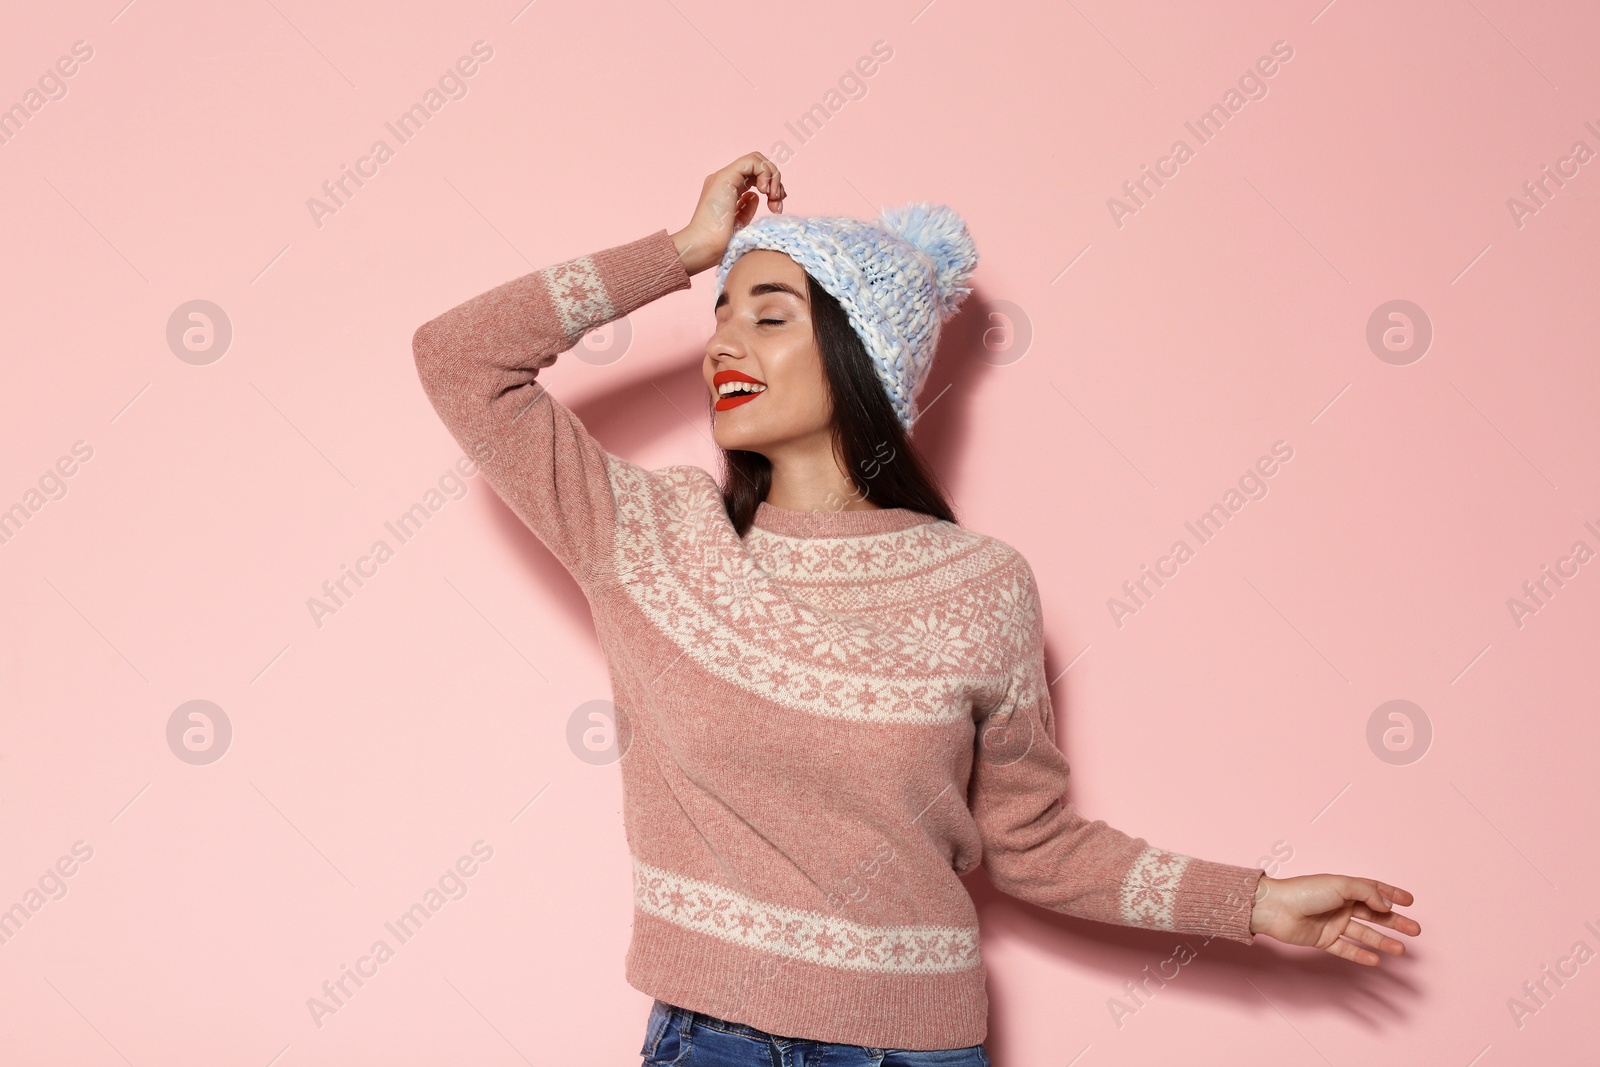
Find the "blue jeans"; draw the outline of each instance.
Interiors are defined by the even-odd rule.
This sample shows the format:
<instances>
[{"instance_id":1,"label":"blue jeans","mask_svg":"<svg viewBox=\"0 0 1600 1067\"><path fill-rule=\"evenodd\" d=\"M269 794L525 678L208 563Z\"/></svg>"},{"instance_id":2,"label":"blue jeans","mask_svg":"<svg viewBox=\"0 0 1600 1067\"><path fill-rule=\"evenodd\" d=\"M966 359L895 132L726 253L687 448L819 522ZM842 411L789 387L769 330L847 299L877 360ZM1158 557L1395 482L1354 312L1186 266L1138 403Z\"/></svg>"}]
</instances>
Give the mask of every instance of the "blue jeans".
<instances>
[{"instance_id":1,"label":"blue jeans","mask_svg":"<svg viewBox=\"0 0 1600 1067\"><path fill-rule=\"evenodd\" d=\"M815 1041L777 1036L742 1023L727 1021L655 1000L649 1016L645 1040L641 1049L642 1067L863 1067L992 1067L983 1044L952 1050L907 1050Z\"/></svg>"}]
</instances>

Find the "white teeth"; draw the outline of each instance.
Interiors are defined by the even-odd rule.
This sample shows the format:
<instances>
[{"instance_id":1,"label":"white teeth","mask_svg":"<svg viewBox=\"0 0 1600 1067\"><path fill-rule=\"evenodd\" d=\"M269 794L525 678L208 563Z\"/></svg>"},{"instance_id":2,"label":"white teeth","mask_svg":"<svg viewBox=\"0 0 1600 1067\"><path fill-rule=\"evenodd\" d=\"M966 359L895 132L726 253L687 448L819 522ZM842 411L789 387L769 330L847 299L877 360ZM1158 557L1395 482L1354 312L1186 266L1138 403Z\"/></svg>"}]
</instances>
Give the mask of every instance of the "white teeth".
<instances>
[{"instance_id":1,"label":"white teeth","mask_svg":"<svg viewBox=\"0 0 1600 1067\"><path fill-rule=\"evenodd\" d=\"M759 393L766 389L765 385L747 382L734 381L722 384L718 390L720 396L725 396L747 393Z\"/></svg>"}]
</instances>

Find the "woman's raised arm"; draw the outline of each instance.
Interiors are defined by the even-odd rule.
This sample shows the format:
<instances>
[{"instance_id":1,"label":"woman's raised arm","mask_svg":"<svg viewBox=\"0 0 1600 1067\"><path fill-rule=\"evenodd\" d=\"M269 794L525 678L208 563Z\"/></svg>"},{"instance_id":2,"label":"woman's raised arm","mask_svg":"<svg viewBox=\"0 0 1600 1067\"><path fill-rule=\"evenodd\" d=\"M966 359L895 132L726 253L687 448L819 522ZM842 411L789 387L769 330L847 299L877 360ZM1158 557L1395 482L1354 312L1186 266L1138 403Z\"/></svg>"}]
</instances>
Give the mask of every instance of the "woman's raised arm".
<instances>
[{"instance_id":1,"label":"woman's raised arm","mask_svg":"<svg viewBox=\"0 0 1600 1067\"><path fill-rule=\"evenodd\" d=\"M752 219L764 194L771 209L780 211L785 194L777 167L754 151L707 176L689 224L673 234L665 230L523 275L470 299L420 326L413 335L413 356L423 387L439 416L467 454L475 458L495 490L586 590L612 568L616 510L605 450L591 436L575 414L549 394L536 375L589 332L665 294L690 287L690 276L718 264L733 233Z\"/></svg>"},{"instance_id":2,"label":"woman's raised arm","mask_svg":"<svg viewBox=\"0 0 1600 1067\"><path fill-rule=\"evenodd\" d=\"M586 590L609 566L615 522L615 504L604 452L574 413L552 396L536 376L590 331L667 293L689 287L691 279L672 236L663 228L647 236L523 275L470 299L418 327L413 338L413 355L421 383L435 410L459 444L476 461L495 490Z\"/></svg>"}]
</instances>

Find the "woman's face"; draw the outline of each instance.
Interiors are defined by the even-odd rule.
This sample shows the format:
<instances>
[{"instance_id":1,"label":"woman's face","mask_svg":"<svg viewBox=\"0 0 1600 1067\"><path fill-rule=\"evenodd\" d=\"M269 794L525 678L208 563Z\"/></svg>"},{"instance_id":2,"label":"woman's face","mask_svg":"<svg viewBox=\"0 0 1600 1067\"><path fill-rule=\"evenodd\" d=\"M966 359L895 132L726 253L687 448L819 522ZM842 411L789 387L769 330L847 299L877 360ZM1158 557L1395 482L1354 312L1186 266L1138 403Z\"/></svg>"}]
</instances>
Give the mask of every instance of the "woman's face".
<instances>
[{"instance_id":1,"label":"woman's face","mask_svg":"<svg viewBox=\"0 0 1600 1067\"><path fill-rule=\"evenodd\" d=\"M713 398L713 436L716 444L723 449L753 451L769 455L786 445L831 441L831 409L821 354L814 335L805 272L791 257L775 250L757 249L741 255L730 269L714 312L717 324L707 346L702 375ZM728 394L725 382L754 380L755 394Z\"/></svg>"}]
</instances>

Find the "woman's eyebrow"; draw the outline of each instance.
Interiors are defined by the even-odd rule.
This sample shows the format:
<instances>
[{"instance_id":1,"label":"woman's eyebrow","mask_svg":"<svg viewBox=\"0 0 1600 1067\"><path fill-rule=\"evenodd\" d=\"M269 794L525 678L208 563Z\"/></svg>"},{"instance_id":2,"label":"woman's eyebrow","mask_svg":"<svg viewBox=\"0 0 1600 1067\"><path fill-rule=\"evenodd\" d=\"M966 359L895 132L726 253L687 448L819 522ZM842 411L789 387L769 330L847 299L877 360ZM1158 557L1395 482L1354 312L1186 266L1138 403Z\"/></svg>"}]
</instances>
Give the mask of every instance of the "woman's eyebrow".
<instances>
[{"instance_id":1,"label":"woman's eyebrow","mask_svg":"<svg viewBox=\"0 0 1600 1067\"><path fill-rule=\"evenodd\" d=\"M781 282L762 282L751 285L748 295L755 296L778 292L786 293L805 301L805 296L792 286ZM714 305L714 310L723 307L728 301L728 295L725 289L718 297Z\"/></svg>"}]
</instances>

